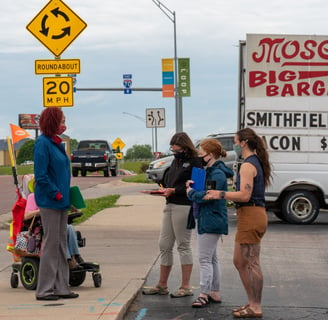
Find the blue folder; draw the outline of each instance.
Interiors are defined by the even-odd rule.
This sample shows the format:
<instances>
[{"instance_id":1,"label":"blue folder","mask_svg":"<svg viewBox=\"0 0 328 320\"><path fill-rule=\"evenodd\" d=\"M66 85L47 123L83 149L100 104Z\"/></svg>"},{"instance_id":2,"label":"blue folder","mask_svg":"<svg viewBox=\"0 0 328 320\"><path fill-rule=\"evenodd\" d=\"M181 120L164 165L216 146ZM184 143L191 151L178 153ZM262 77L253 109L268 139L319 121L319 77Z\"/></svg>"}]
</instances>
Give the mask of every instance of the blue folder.
<instances>
[{"instance_id":1,"label":"blue folder","mask_svg":"<svg viewBox=\"0 0 328 320\"><path fill-rule=\"evenodd\" d=\"M191 180L192 180L195 182L192 184L192 188L198 191L204 191L205 189L206 170L201 168L193 167L192 170Z\"/></svg>"}]
</instances>

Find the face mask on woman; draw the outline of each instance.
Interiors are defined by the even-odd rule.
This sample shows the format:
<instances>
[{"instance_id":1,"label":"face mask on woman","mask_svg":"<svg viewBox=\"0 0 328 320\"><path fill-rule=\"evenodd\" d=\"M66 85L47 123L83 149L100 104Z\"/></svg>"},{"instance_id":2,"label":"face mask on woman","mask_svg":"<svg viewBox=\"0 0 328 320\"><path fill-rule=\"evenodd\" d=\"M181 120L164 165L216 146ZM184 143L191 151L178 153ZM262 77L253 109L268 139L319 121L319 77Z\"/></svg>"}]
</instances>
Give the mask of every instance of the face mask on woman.
<instances>
[{"instance_id":1,"label":"face mask on woman","mask_svg":"<svg viewBox=\"0 0 328 320\"><path fill-rule=\"evenodd\" d=\"M235 152L237 155L237 157L240 157L242 153L242 148L240 144L236 144L238 145L233 145L233 148Z\"/></svg>"},{"instance_id":2,"label":"face mask on woman","mask_svg":"<svg viewBox=\"0 0 328 320\"><path fill-rule=\"evenodd\" d=\"M66 125L60 125L57 131L58 136L59 135L63 134L66 130L67 129Z\"/></svg>"},{"instance_id":3,"label":"face mask on woman","mask_svg":"<svg viewBox=\"0 0 328 320\"><path fill-rule=\"evenodd\" d=\"M200 157L201 158L201 162L202 166L207 166L207 165L210 160L210 158L207 162L204 158L209 155L204 155L206 156Z\"/></svg>"},{"instance_id":4,"label":"face mask on woman","mask_svg":"<svg viewBox=\"0 0 328 320\"><path fill-rule=\"evenodd\" d=\"M180 151L182 152L178 152L174 153L175 160L176 159L185 159L186 156L185 151Z\"/></svg>"}]
</instances>

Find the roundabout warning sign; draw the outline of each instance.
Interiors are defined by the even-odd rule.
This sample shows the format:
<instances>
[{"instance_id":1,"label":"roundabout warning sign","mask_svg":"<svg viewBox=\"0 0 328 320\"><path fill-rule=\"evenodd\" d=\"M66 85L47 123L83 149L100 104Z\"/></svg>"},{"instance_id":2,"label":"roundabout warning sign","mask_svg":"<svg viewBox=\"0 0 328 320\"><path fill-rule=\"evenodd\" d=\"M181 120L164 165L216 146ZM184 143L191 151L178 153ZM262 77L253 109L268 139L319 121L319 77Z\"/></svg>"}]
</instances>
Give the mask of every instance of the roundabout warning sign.
<instances>
[{"instance_id":1,"label":"roundabout warning sign","mask_svg":"<svg viewBox=\"0 0 328 320\"><path fill-rule=\"evenodd\" d=\"M26 27L28 31L32 33L42 44L56 56L60 56L64 51L77 37L86 27L88 25L68 7L65 3L60 0L51 0L35 17Z\"/></svg>"}]
</instances>

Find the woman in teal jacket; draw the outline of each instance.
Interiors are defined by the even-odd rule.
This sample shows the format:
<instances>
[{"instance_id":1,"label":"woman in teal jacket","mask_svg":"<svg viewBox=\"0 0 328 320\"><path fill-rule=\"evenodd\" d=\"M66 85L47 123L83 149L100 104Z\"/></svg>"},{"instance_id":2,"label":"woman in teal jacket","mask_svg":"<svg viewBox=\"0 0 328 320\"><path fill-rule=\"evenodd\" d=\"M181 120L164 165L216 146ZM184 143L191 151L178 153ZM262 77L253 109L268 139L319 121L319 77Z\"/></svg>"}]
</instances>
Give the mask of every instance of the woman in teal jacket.
<instances>
[{"instance_id":1,"label":"woman in teal jacket","mask_svg":"<svg viewBox=\"0 0 328 320\"><path fill-rule=\"evenodd\" d=\"M39 123L42 133L35 142L34 151L35 197L36 204L39 208L43 230L42 253L40 259L40 264L36 294L36 300L57 300L61 298L69 299L78 297L77 293L71 292L69 285L69 268L66 257L67 249L67 216L70 205L70 162L60 136L66 130L65 117L61 109L57 107L51 107L43 110L41 114Z\"/></svg>"},{"instance_id":2,"label":"woman in teal jacket","mask_svg":"<svg viewBox=\"0 0 328 320\"><path fill-rule=\"evenodd\" d=\"M199 205L199 212L197 217L197 235L200 269L200 296L193 302L192 307L197 308L201 308L211 302L221 303L220 288L220 266L216 251L217 249L217 243L223 234L228 235L228 221L226 203L224 199L209 201L202 200L207 191L197 191L192 188L192 181L187 181L187 192L188 198ZM233 171L229 168L219 159L226 156L226 152L222 147L219 141L215 139L205 139L200 143L199 156L202 158L203 164L206 168L206 176L205 189L223 190L227 191L227 178L233 177Z\"/></svg>"}]
</instances>

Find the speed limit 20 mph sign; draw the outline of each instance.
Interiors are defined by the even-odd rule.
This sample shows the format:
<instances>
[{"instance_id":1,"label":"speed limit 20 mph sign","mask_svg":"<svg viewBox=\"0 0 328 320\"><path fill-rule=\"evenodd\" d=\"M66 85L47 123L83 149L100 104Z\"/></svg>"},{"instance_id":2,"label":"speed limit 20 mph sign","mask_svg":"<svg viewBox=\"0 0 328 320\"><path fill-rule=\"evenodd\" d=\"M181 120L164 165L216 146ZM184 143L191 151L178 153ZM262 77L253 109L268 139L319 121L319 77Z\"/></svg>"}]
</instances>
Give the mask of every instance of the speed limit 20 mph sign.
<instances>
[{"instance_id":1,"label":"speed limit 20 mph sign","mask_svg":"<svg viewBox=\"0 0 328 320\"><path fill-rule=\"evenodd\" d=\"M43 103L44 107L68 107L74 105L73 100L73 77L43 77Z\"/></svg>"}]
</instances>

